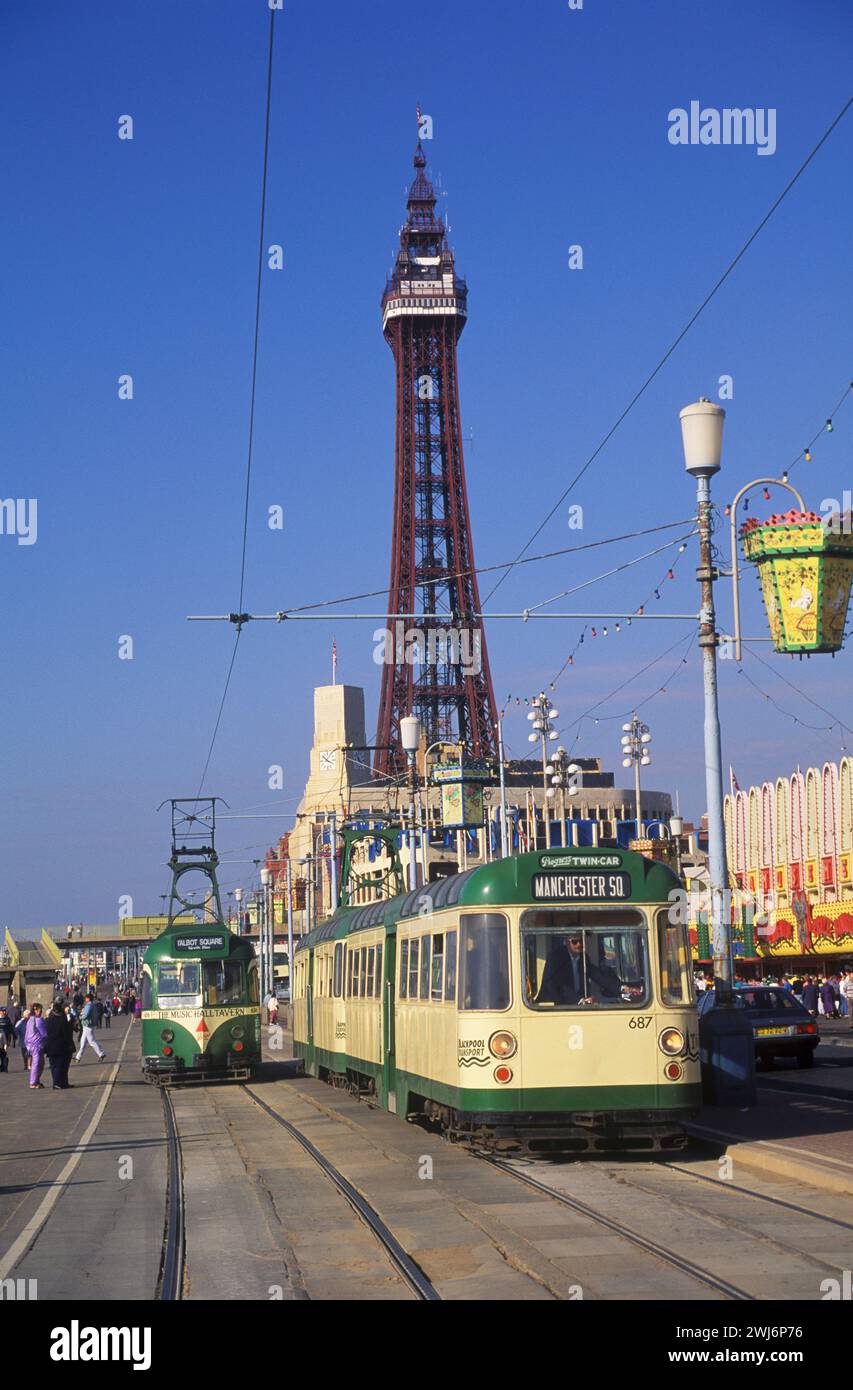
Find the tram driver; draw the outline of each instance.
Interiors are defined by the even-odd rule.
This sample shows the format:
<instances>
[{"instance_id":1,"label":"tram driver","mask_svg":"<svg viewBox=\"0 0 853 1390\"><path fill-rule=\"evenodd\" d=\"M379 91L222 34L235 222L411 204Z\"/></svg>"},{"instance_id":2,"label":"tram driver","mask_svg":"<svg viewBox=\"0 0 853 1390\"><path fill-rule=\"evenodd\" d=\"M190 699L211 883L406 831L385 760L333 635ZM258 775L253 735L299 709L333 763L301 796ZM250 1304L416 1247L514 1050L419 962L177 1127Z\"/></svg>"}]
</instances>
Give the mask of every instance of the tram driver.
<instances>
[{"instance_id":1,"label":"tram driver","mask_svg":"<svg viewBox=\"0 0 853 1390\"><path fill-rule=\"evenodd\" d=\"M554 939L544 969L536 1004L550 1004L556 1006L593 1006L610 999L626 1002L642 996L643 991L639 987L624 984L612 968L592 962L585 951L582 931L577 930L568 935Z\"/></svg>"}]
</instances>

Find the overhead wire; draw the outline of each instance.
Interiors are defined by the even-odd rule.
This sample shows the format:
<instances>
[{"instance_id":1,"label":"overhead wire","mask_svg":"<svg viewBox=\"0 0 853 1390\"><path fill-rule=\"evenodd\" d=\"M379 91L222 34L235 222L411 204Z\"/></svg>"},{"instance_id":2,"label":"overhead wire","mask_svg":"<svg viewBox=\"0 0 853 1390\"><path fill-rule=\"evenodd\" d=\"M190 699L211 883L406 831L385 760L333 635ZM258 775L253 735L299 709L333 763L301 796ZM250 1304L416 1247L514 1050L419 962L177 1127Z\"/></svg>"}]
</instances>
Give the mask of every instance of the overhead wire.
<instances>
[{"instance_id":1,"label":"overhead wire","mask_svg":"<svg viewBox=\"0 0 853 1390\"><path fill-rule=\"evenodd\" d=\"M261 184L260 216L250 399L246 478L242 538L238 613L242 612L245 583L250 493L253 455L258 353L259 349L261 299L269 154L269 142L272 84L275 17L276 9L270 5L264 133L263 163ZM234 644L214 727L196 796L201 795L213 753L230 685L239 646L241 627L238 623Z\"/></svg>"},{"instance_id":2,"label":"overhead wire","mask_svg":"<svg viewBox=\"0 0 853 1390\"><path fill-rule=\"evenodd\" d=\"M837 114L733 259L728 265L685 325L646 378L627 405L579 470L553 506L483 601L483 609L524 555L526 551L548 523L630 413L743 257L839 123L853 104L851 96Z\"/></svg>"}]
</instances>

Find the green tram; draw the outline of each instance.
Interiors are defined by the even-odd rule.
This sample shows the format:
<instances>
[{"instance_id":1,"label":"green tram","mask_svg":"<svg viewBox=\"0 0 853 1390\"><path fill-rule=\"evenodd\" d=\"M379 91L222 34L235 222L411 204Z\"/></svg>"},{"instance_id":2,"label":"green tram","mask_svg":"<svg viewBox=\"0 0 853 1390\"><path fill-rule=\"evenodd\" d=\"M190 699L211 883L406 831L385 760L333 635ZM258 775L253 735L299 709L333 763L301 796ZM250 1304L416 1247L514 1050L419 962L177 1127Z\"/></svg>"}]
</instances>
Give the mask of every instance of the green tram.
<instances>
[{"instance_id":1,"label":"green tram","mask_svg":"<svg viewBox=\"0 0 853 1390\"><path fill-rule=\"evenodd\" d=\"M682 1122L696 1114L701 1097L697 1016L687 926L671 908L682 882L667 866L626 850L568 848L528 853L487 864L366 906L343 906L299 942L294 967L294 1049L309 1073L351 1090L410 1120L434 1122L450 1139L489 1149L539 1151L676 1150L687 1143Z\"/></svg>"},{"instance_id":2,"label":"green tram","mask_svg":"<svg viewBox=\"0 0 853 1390\"><path fill-rule=\"evenodd\" d=\"M257 960L252 946L220 924L209 925L173 926L162 933L146 950L142 970L142 1057L145 1080L159 1084L224 1079L248 1079L261 1058L261 1033Z\"/></svg>"},{"instance_id":3,"label":"green tram","mask_svg":"<svg viewBox=\"0 0 853 1390\"><path fill-rule=\"evenodd\" d=\"M142 969L142 1062L145 1081L160 1085L199 1081L249 1078L261 1058L261 1036L258 965L252 943L231 932L224 922L216 870L219 862L214 843L217 797L171 798L172 850L169 865L172 877L167 926L145 952ZM200 923L195 919L200 907L182 887L186 875L201 876L207 898L205 912L214 920Z\"/></svg>"}]
</instances>

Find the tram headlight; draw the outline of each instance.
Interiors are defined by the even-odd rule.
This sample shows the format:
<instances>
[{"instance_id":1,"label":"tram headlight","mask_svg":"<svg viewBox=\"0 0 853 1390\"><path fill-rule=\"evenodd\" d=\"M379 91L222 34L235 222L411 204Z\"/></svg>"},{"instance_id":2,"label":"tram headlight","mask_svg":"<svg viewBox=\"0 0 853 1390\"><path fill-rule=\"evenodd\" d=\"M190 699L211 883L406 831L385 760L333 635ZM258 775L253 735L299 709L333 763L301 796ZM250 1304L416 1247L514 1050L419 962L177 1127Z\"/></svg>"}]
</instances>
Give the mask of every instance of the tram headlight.
<instances>
[{"instance_id":1,"label":"tram headlight","mask_svg":"<svg viewBox=\"0 0 853 1390\"><path fill-rule=\"evenodd\" d=\"M244 1035L244 1028L242 1024L234 1024L231 1028L231 1036L234 1038L242 1038Z\"/></svg>"},{"instance_id":2,"label":"tram headlight","mask_svg":"<svg viewBox=\"0 0 853 1390\"><path fill-rule=\"evenodd\" d=\"M505 1059L513 1056L517 1050L517 1040L512 1034L506 1031L500 1031L493 1034L489 1040L489 1049L493 1056L500 1059Z\"/></svg>"},{"instance_id":3,"label":"tram headlight","mask_svg":"<svg viewBox=\"0 0 853 1390\"><path fill-rule=\"evenodd\" d=\"M161 1040L167 1043L171 1043L174 1038L174 1034L173 1030L167 1028L162 1030L161 1031Z\"/></svg>"},{"instance_id":4,"label":"tram headlight","mask_svg":"<svg viewBox=\"0 0 853 1390\"><path fill-rule=\"evenodd\" d=\"M668 1056L676 1056L684 1050L685 1044L684 1035L676 1028L665 1028L659 1036L658 1044L661 1051Z\"/></svg>"}]
</instances>

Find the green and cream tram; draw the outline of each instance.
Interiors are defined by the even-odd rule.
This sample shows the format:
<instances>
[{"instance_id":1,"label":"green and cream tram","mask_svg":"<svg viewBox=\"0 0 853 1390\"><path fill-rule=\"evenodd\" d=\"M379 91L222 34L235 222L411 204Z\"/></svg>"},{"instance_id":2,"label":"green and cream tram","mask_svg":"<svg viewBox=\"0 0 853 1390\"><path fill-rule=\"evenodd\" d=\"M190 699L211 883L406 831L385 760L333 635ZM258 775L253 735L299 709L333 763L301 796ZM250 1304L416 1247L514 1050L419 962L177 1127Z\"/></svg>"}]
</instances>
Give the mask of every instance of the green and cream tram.
<instances>
[{"instance_id":1,"label":"green and cream tram","mask_svg":"<svg viewBox=\"0 0 853 1390\"><path fill-rule=\"evenodd\" d=\"M673 907L681 882L667 866L627 850L556 849L499 860L366 907L343 907L301 941L294 959L294 1047L309 1073L368 1096L398 1115L435 1122L452 1139L505 1150L553 1151L679 1148L686 1142L681 1125L701 1104L698 1031L687 928Z\"/></svg>"}]
</instances>

